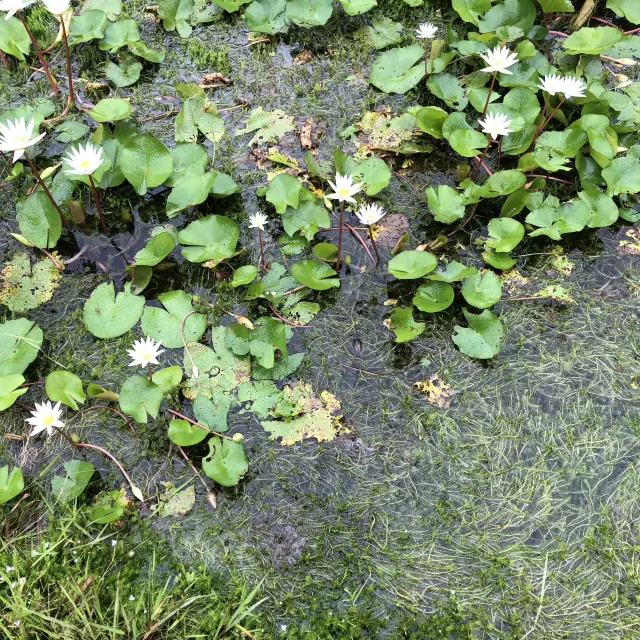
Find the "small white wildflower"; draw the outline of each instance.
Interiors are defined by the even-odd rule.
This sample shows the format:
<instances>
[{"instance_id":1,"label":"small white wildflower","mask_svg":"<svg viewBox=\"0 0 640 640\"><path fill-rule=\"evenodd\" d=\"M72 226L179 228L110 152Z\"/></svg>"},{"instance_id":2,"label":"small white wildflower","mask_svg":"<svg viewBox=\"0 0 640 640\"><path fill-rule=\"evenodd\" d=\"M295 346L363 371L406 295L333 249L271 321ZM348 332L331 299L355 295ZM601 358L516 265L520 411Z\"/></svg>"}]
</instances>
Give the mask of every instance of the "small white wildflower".
<instances>
[{"instance_id":1,"label":"small white wildflower","mask_svg":"<svg viewBox=\"0 0 640 640\"><path fill-rule=\"evenodd\" d=\"M480 55L488 66L481 70L485 72L504 73L511 75L513 73L507 68L517 63L517 54L513 53L506 47L497 46L492 50L488 50L487 54L480 54Z\"/></svg>"},{"instance_id":2,"label":"small white wildflower","mask_svg":"<svg viewBox=\"0 0 640 640\"><path fill-rule=\"evenodd\" d=\"M130 595L129 598L130 601L134 601L135 600L135 596L134 595Z\"/></svg>"},{"instance_id":3,"label":"small white wildflower","mask_svg":"<svg viewBox=\"0 0 640 640\"><path fill-rule=\"evenodd\" d=\"M111 542L111 546L114 547L117 545L117 539L112 539Z\"/></svg>"},{"instance_id":4,"label":"small white wildflower","mask_svg":"<svg viewBox=\"0 0 640 640\"><path fill-rule=\"evenodd\" d=\"M15 570L15 567L11 565L6 565L5 570L6 568L6 572L10 572Z\"/></svg>"},{"instance_id":5,"label":"small white wildflower","mask_svg":"<svg viewBox=\"0 0 640 640\"><path fill-rule=\"evenodd\" d=\"M141 339L133 342L132 349L126 350L132 360L129 366L139 366L144 368L151 364L159 364L157 357L165 351L160 349L161 345L161 341L155 342L151 337L147 337L145 341Z\"/></svg>"},{"instance_id":6,"label":"small white wildflower","mask_svg":"<svg viewBox=\"0 0 640 640\"><path fill-rule=\"evenodd\" d=\"M345 175L343 176L336 172L335 184L329 180L329 184L334 191L334 193L326 195L328 199L336 199L341 202L347 202L355 204L356 202L353 196L361 191L361 188L364 183L353 184L353 175Z\"/></svg>"},{"instance_id":7,"label":"small white wildflower","mask_svg":"<svg viewBox=\"0 0 640 640\"><path fill-rule=\"evenodd\" d=\"M432 39L436 34L439 28L435 25L427 22L420 25L418 29L416 29L416 38L423 39Z\"/></svg>"},{"instance_id":8,"label":"small white wildflower","mask_svg":"<svg viewBox=\"0 0 640 640\"><path fill-rule=\"evenodd\" d=\"M249 225L250 228L257 228L264 232L265 228L265 225L268 221L268 217L264 214L260 213L255 214L250 216L249 219L250 224Z\"/></svg>"}]
</instances>

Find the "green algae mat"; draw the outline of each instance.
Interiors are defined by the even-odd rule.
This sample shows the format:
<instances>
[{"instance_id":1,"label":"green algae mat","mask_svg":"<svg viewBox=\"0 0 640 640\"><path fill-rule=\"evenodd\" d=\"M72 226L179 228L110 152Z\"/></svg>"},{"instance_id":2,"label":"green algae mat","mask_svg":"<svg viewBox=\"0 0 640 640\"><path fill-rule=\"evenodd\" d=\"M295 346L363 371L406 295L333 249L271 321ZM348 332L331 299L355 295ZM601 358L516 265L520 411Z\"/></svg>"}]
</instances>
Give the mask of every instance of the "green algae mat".
<instances>
[{"instance_id":1,"label":"green algae mat","mask_svg":"<svg viewBox=\"0 0 640 640\"><path fill-rule=\"evenodd\" d=\"M640 11L633 0L162 0L157 4L103 0L0 0L0 516L0 628L7 639L366 638L630 639L640 637L640 419L640 264Z\"/></svg>"}]
</instances>

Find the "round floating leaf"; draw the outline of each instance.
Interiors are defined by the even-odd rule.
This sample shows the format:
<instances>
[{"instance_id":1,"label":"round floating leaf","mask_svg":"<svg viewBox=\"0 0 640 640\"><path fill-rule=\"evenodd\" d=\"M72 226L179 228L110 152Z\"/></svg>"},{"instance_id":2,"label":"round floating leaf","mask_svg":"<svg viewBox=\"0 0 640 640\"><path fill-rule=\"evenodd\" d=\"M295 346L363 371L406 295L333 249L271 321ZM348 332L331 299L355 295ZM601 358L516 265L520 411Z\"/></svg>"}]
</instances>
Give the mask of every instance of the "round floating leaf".
<instances>
[{"instance_id":1,"label":"round floating leaf","mask_svg":"<svg viewBox=\"0 0 640 640\"><path fill-rule=\"evenodd\" d=\"M152 380L162 391L164 395L168 394L179 385L182 380L183 374L181 366L170 366L153 372L152 376Z\"/></svg>"},{"instance_id":2,"label":"round floating leaf","mask_svg":"<svg viewBox=\"0 0 640 640\"><path fill-rule=\"evenodd\" d=\"M89 518L92 523L97 524L106 524L118 520L124 513L127 502L125 495L125 490L123 489L100 494L94 506L89 513Z\"/></svg>"},{"instance_id":3,"label":"round floating leaf","mask_svg":"<svg viewBox=\"0 0 640 640\"><path fill-rule=\"evenodd\" d=\"M446 282L432 281L423 284L419 287L412 301L415 306L421 311L432 313L441 311L447 308L453 303L454 297L454 290L452 286Z\"/></svg>"},{"instance_id":4,"label":"round floating leaf","mask_svg":"<svg viewBox=\"0 0 640 640\"><path fill-rule=\"evenodd\" d=\"M487 143L487 138L481 133L475 130L461 128L455 130L448 138L451 147L459 154L465 157L473 157L481 154Z\"/></svg>"},{"instance_id":5,"label":"round floating leaf","mask_svg":"<svg viewBox=\"0 0 640 640\"><path fill-rule=\"evenodd\" d=\"M327 264L317 260L309 259L298 262L291 267L291 274L297 281L311 289L316 290L326 290L333 287L340 288L340 281L335 271Z\"/></svg>"},{"instance_id":6,"label":"round floating leaf","mask_svg":"<svg viewBox=\"0 0 640 640\"><path fill-rule=\"evenodd\" d=\"M231 286L235 288L239 286L248 284L253 281L258 274L258 269L253 265L246 265L239 268L234 272L233 277L231 281Z\"/></svg>"},{"instance_id":7,"label":"round floating leaf","mask_svg":"<svg viewBox=\"0 0 640 640\"><path fill-rule=\"evenodd\" d=\"M20 60L25 60L24 56L29 53L31 42L29 37L23 25L17 18L13 17L3 16L2 24L0 24L0 50L7 54L14 56Z\"/></svg>"},{"instance_id":8,"label":"round floating leaf","mask_svg":"<svg viewBox=\"0 0 640 640\"><path fill-rule=\"evenodd\" d=\"M46 377L45 384L46 393L50 400L56 402L60 402L76 411L78 410L78 403L83 404L86 399L81 379L76 375L70 372L62 370L57 370L52 372Z\"/></svg>"},{"instance_id":9,"label":"round floating leaf","mask_svg":"<svg viewBox=\"0 0 640 640\"><path fill-rule=\"evenodd\" d=\"M43 341L43 333L39 326L27 319L22 318L15 320L10 320L0 325L0 375L7 374L22 374L30 364L37 356Z\"/></svg>"},{"instance_id":10,"label":"round floating leaf","mask_svg":"<svg viewBox=\"0 0 640 640\"><path fill-rule=\"evenodd\" d=\"M0 467L0 504L4 504L22 492L24 488L24 479L21 469L16 467L9 473L9 466Z\"/></svg>"},{"instance_id":11,"label":"round floating leaf","mask_svg":"<svg viewBox=\"0 0 640 640\"><path fill-rule=\"evenodd\" d=\"M573 53L578 53L595 55L599 55L622 40L624 36L623 32L615 27L605 26L589 27L582 28L572 33L569 37L564 39L562 43L563 48Z\"/></svg>"},{"instance_id":12,"label":"round floating leaf","mask_svg":"<svg viewBox=\"0 0 640 640\"><path fill-rule=\"evenodd\" d=\"M206 475L223 486L228 487L237 485L241 477L245 474L248 469L248 461L243 444L235 442L226 438L221 440L219 437L213 436L209 442L210 451L208 456L202 460L202 468Z\"/></svg>"},{"instance_id":13,"label":"round floating leaf","mask_svg":"<svg viewBox=\"0 0 640 640\"><path fill-rule=\"evenodd\" d=\"M287 3L286 0L254 0L245 11L245 21L249 30L255 32L273 35L285 30L287 24L285 11Z\"/></svg>"},{"instance_id":14,"label":"round floating leaf","mask_svg":"<svg viewBox=\"0 0 640 640\"><path fill-rule=\"evenodd\" d=\"M51 483L52 493L55 499L64 503L71 501L80 496L88 484L96 469L92 463L79 460L72 460L64 463L64 467L67 473L66 477L60 476L54 476Z\"/></svg>"},{"instance_id":15,"label":"round floating leaf","mask_svg":"<svg viewBox=\"0 0 640 640\"><path fill-rule=\"evenodd\" d=\"M156 307L146 306L142 315L141 327L144 333L168 348L177 348L185 346L181 333L182 325L185 342L197 342L202 336L206 328L207 318L205 314L193 313L192 296L181 290L165 292L157 297L165 309Z\"/></svg>"},{"instance_id":16,"label":"round floating leaf","mask_svg":"<svg viewBox=\"0 0 640 640\"><path fill-rule=\"evenodd\" d=\"M500 217L514 217L520 213L528 203L530 194L527 189L518 189L509 195L506 199L502 207Z\"/></svg>"},{"instance_id":17,"label":"round floating leaf","mask_svg":"<svg viewBox=\"0 0 640 640\"><path fill-rule=\"evenodd\" d=\"M589 189L578 193L580 200L587 204L590 208L587 226L590 228L596 228L609 226L615 223L619 216L618 208L613 199L596 189Z\"/></svg>"},{"instance_id":18,"label":"round floating leaf","mask_svg":"<svg viewBox=\"0 0 640 640\"><path fill-rule=\"evenodd\" d=\"M181 419L172 419L168 431L169 439L175 444L181 446L191 446L199 443L205 439L209 434L209 430L196 426L185 420Z\"/></svg>"},{"instance_id":19,"label":"round floating leaf","mask_svg":"<svg viewBox=\"0 0 640 640\"><path fill-rule=\"evenodd\" d=\"M359 15L366 12L373 7L377 5L377 0L339 0L343 6L346 13L351 16Z\"/></svg>"},{"instance_id":20,"label":"round floating leaf","mask_svg":"<svg viewBox=\"0 0 640 640\"><path fill-rule=\"evenodd\" d=\"M404 308L398 308L394 310L388 322L389 329L395 333L396 337L395 342L400 343L412 340L422 334L426 326L424 322L415 322L412 315L413 307L406 307Z\"/></svg>"},{"instance_id":21,"label":"round floating leaf","mask_svg":"<svg viewBox=\"0 0 640 640\"><path fill-rule=\"evenodd\" d=\"M108 61L105 67L105 75L114 83L116 87L125 87L136 83L139 79L143 65L138 61L136 57L131 55L122 57L119 65Z\"/></svg>"},{"instance_id":22,"label":"round floating leaf","mask_svg":"<svg viewBox=\"0 0 640 640\"><path fill-rule=\"evenodd\" d=\"M434 270L437 265L437 259L431 253L424 251L409 250L401 253L390 260L388 264L388 271L395 277L399 279L414 279L419 278Z\"/></svg>"},{"instance_id":23,"label":"round floating leaf","mask_svg":"<svg viewBox=\"0 0 640 640\"><path fill-rule=\"evenodd\" d=\"M421 45L413 45L405 47L395 48L382 54L373 62L369 82L385 93L397 93L402 94L416 86L425 75L425 71L423 62L424 50Z\"/></svg>"},{"instance_id":24,"label":"round floating leaf","mask_svg":"<svg viewBox=\"0 0 640 640\"><path fill-rule=\"evenodd\" d=\"M442 127L449 114L444 110L438 107L432 106L420 109L416 114L416 121L421 130L436 138L440 139L444 137L442 131Z\"/></svg>"},{"instance_id":25,"label":"round floating leaf","mask_svg":"<svg viewBox=\"0 0 640 640\"><path fill-rule=\"evenodd\" d=\"M281 214L285 212L288 206L297 209L299 205L300 194L302 187L302 183L296 178L287 174L283 173L274 177L269 184L266 193L266 200L274 205L276 212Z\"/></svg>"},{"instance_id":26,"label":"round floating leaf","mask_svg":"<svg viewBox=\"0 0 640 640\"><path fill-rule=\"evenodd\" d=\"M37 190L24 201L16 203L17 220L21 233L31 244L40 248L54 248L60 236L62 229L62 224L59 213L42 190Z\"/></svg>"},{"instance_id":27,"label":"round floating leaf","mask_svg":"<svg viewBox=\"0 0 640 640\"><path fill-rule=\"evenodd\" d=\"M98 9L84 10L81 15L74 15L69 30L69 44L74 45L94 39L101 39L104 35L104 31L108 23L108 15L103 11Z\"/></svg>"},{"instance_id":28,"label":"round floating leaf","mask_svg":"<svg viewBox=\"0 0 640 640\"><path fill-rule=\"evenodd\" d=\"M491 306L500 300L502 293L502 285L501 281L495 273L491 271L487 271L483 274L479 272L463 281L461 292L466 301L473 306L480 309L485 309Z\"/></svg>"},{"instance_id":29,"label":"round floating leaf","mask_svg":"<svg viewBox=\"0 0 640 640\"><path fill-rule=\"evenodd\" d=\"M435 73L430 75L427 84L432 93L445 102L448 106L461 112L467 105L468 101L461 83L456 76L446 73Z\"/></svg>"},{"instance_id":30,"label":"round floating leaf","mask_svg":"<svg viewBox=\"0 0 640 640\"><path fill-rule=\"evenodd\" d=\"M215 177L213 173L206 173L203 175L191 177L180 181L172 190L166 202L166 213L169 218L173 218L180 212L191 207L204 203L208 197L213 186Z\"/></svg>"},{"instance_id":31,"label":"round floating leaf","mask_svg":"<svg viewBox=\"0 0 640 640\"><path fill-rule=\"evenodd\" d=\"M164 182L172 173L173 167L173 160L169 151L161 141L149 134L140 134L129 139L122 150L120 157L120 167L125 177L136 190L139 195L145 195L148 189L158 186Z\"/></svg>"},{"instance_id":32,"label":"round floating leaf","mask_svg":"<svg viewBox=\"0 0 640 640\"><path fill-rule=\"evenodd\" d=\"M132 108L130 104L127 100L120 98L106 98L99 101L93 109L89 110L88 114L98 122L105 122L122 120L128 117L132 113Z\"/></svg>"},{"instance_id":33,"label":"round floating leaf","mask_svg":"<svg viewBox=\"0 0 640 640\"><path fill-rule=\"evenodd\" d=\"M0 411L3 411L14 404L17 399L28 391L28 387L22 388L18 388L26 381L23 375L13 373L15 374L8 374L0 375Z\"/></svg>"},{"instance_id":34,"label":"round floating leaf","mask_svg":"<svg viewBox=\"0 0 640 640\"><path fill-rule=\"evenodd\" d=\"M286 17L297 25L303 27L311 27L324 25L330 19L333 9L332 0L288 0L286 8Z\"/></svg>"},{"instance_id":35,"label":"round floating leaf","mask_svg":"<svg viewBox=\"0 0 640 640\"><path fill-rule=\"evenodd\" d=\"M312 250L315 257L322 261L332 263L336 261L337 257L337 246L332 243L323 243L318 244L314 246Z\"/></svg>"},{"instance_id":36,"label":"round floating leaf","mask_svg":"<svg viewBox=\"0 0 640 640\"><path fill-rule=\"evenodd\" d=\"M500 319L487 309L478 315L473 314L464 309L463 312L470 327L464 328L457 325L454 328L453 342L457 345L461 352L473 358L484 359L489 359L500 353L503 334L503 330Z\"/></svg>"},{"instance_id":37,"label":"round floating leaf","mask_svg":"<svg viewBox=\"0 0 640 640\"><path fill-rule=\"evenodd\" d=\"M113 282L108 282L97 287L85 304L83 314L83 320L89 331L96 337L103 339L115 338L129 331L139 320L144 309L145 298L130 293L130 285L126 283L124 291L115 295L115 290Z\"/></svg>"},{"instance_id":38,"label":"round floating leaf","mask_svg":"<svg viewBox=\"0 0 640 640\"><path fill-rule=\"evenodd\" d=\"M491 189L491 190L500 195L507 195L521 188L526 182L526 177L522 172L515 170L505 170L496 172L487 179L486 183Z\"/></svg>"},{"instance_id":39,"label":"round floating leaf","mask_svg":"<svg viewBox=\"0 0 640 640\"><path fill-rule=\"evenodd\" d=\"M439 185L437 188L429 187L426 192L429 209L437 222L446 223L451 223L464 217L465 211L464 199L460 193L448 185Z\"/></svg>"},{"instance_id":40,"label":"round floating leaf","mask_svg":"<svg viewBox=\"0 0 640 640\"><path fill-rule=\"evenodd\" d=\"M511 268L517 264L517 260L512 258L509 253L500 253L489 250L486 250L482 255L486 263L492 267L503 271Z\"/></svg>"},{"instance_id":41,"label":"round floating leaf","mask_svg":"<svg viewBox=\"0 0 640 640\"><path fill-rule=\"evenodd\" d=\"M144 248L136 253L134 260L136 266L154 266L158 264L167 257L176 246L175 239L171 233L165 231L157 234L152 237Z\"/></svg>"},{"instance_id":42,"label":"round floating leaf","mask_svg":"<svg viewBox=\"0 0 640 640\"><path fill-rule=\"evenodd\" d=\"M159 386L142 376L132 376L126 380L121 389L119 400L119 405L122 411L131 416L139 423L147 423L147 414L156 419L163 397L163 393Z\"/></svg>"},{"instance_id":43,"label":"round floating leaf","mask_svg":"<svg viewBox=\"0 0 640 640\"><path fill-rule=\"evenodd\" d=\"M193 221L179 233L178 240L183 245L182 254L187 260L198 263L211 260L215 264L230 257L234 254L239 236L239 229L236 222L224 216L212 215Z\"/></svg>"},{"instance_id":44,"label":"round floating leaf","mask_svg":"<svg viewBox=\"0 0 640 640\"><path fill-rule=\"evenodd\" d=\"M491 7L491 0L452 0L452 7L464 21L469 22L477 26L479 25L479 17L487 12Z\"/></svg>"},{"instance_id":45,"label":"round floating leaf","mask_svg":"<svg viewBox=\"0 0 640 640\"><path fill-rule=\"evenodd\" d=\"M456 261L452 261L447 264L444 270L440 269L426 276L428 280L450 283L464 280L464 279L476 274L478 270L476 267L465 265Z\"/></svg>"},{"instance_id":46,"label":"round floating leaf","mask_svg":"<svg viewBox=\"0 0 640 640\"><path fill-rule=\"evenodd\" d=\"M497 252L509 252L518 245L524 236L525 230L524 226L518 221L511 218L494 218L488 224L488 232L491 237L486 241L485 246Z\"/></svg>"}]
</instances>

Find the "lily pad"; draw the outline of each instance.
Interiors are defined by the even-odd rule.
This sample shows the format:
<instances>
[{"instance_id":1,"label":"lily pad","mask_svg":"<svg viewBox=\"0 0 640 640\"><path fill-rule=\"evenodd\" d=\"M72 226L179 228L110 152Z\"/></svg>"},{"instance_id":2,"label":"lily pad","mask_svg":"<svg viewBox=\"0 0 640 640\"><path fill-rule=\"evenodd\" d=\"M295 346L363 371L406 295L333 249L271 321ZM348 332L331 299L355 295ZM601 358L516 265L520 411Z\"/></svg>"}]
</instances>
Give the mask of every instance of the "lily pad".
<instances>
[{"instance_id":1,"label":"lily pad","mask_svg":"<svg viewBox=\"0 0 640 640\"><path fill-rule=\"evenodd\" d=\"M402 252L390 260L388 264L388 271L395 277L399 279L416 279L422 277L435 269L437 265L437 258L427 251L422 251L410 250Z\"/></svg>"},{"instance_id":2,"label":"lily pad","mask_svg":"<svg viewBox=\"0 0 640 640\"><path fill-rule=\"evenodd\" d=\"M412 301L415 306L421 311L432 313L441 311L449 307L453 302L455 293L452 286L446 282L433 281L423 284L419 287Z\"/></svg>"},{"instance_id":3,"label":"lily pad","mask_svg":"<svg viewBox=\"0 0 640 640\"><path fill-rule=\"evenodd\" d=\"M216 264L225 259L229 258L234 254L239 236L239 228L236 222L224 216L212 215L193 221L179 233L178 240L183 245L182 252L184 257L191 262L198 262L212 261L212 264Z\"/></svg>"},{"instance_id":4,"label":"lily pad","mask_svg":"<svg viewBox=\"0 0 640 640\"><path fill-rule=\"evenodd\" d=\"M168 433L169 439L175 444L182 446L191 446L200 443L211 433L206 429L196 426L185 420L181 419L172 419L169 426Z\"/></svg>"},{"instance_id":5,"label":"lily pad","mask_svg":"<svg viewBox=\"0 0 640 640\"><path fill-rule=\"evenodd\" d=\"M81 379L75 374L71 372L63 370L55 370L46 377L45 384L45 388L48 398L54 402L60 402L76 411L78 410L78 403L84 404L86 397Z\"/></svg>"},{"instance_id":6,"label":"lily pad","mask_svg":"<svg viewBox=\"0 0 640 640\"><path fill-rule=\"evenodd\" d=\"M79 460L72 460L64 463L64 467L67 474L66 476L54 476L51 483L53 497L60 502L66 503L79 497L85 489L94 473L95 468L92 463Z\"/></svg>"},{"instance_id":7,"label":"lily pad","mask_svg":"<svg viewBox=\"0 0 640 640\"><path fill-rule=\"evenodd\" d=\"M178 290L163 293L158 296L158 300L162 303L164 309L150 306L146 306L142 315L141 326L144 333L168 348L176 348L184 346L184 342L196 342L201 338L206 329L207 319L206 315L198 313L193 313L192 297L184 291ZM184 329L181 336L181 325Z\"/></svg>"},{"instance_id":8,"label":"lily pad","mask_svg":"<svg viewBox=\"0 0 640 640\"><path fill-rule=\"evenodd\" d=\"M83 320L88 329L95 337L103 339L115 338L129 331L138 321L143 313L145 301L143 297L134 295L130 291L130 283L125 284L124 290L116 295L113 281L98 286L93 292L85 304L83 314Z\"/></svg>"},{"instance_id":9,"label":"lily pad","mask_svg":"<svg viewBox=\"0 0 640 640\"><path fill-rule=\"evenodd\" d=\"M466 301L473 306L480 309L485 309L493 305L500 300L502 293L502 285L501 281L495 273L491 271L487 271L483 274L479 272L474 275L467 278L463 281L461 292Z\"/></svg>"},{"instance_id":10,"label":"lily pad","mask_svg":"<svg viewBox=\"0 0 640 640\"><path fill-rule=\"evenodd\" d=\"M163 393L159 386L149 380L148 378L140 376L131 376L124 383L120 392L119 403L120 408L123 412L132 417L139 423L146 423L148 415L154 418L158 416L159 409L163 398Z\"/></svg>"},{"instance_id":11,"label":"lily pad","mask_svg":"<svg viewBox=\"0 0 640 640\"><path fill-rule=\"evenodd\" d=\"M170 517L183 516L190 512L194 505L196 499L195 488L192 484L186 488L181 490L177 488L170 482L162 482L163 487L163 491L158 494L158 504L152 505L151 510L153 514L158 517Z\"/></svg>"},{"instance_id":12,"label":"lily pad","mask_svg":"<svg viewBox=\"0 0 640 640\"><path fill-rule=\"evenodd\" d=\"M463 309L464 315L470 327L465 328L455 325L454 330L453 340L463 354L479 359L491 359L500 352L503 335L503 329L499 318L490 311L485 310L477 316Z\"/></svg>"},{"instance_id":13,"label":"lily pad","mask_svg":"<svg viewBox=\"0 0 640 640\"><path fill-rule=\"evenodd\" d=\"M50 300L61 279L61 274L50 259L44 259L32 265L29 256L23 252L15 255L11 261L6 264L0 273L0 304L4 304L10 311L21 312L35 308Z\"/></svg>"},{"instance_id":14,"label":"lily pad","mask_svg":"<svg viewBox=\"0 0 640 640\"><path fill-rule=\"evenodd\" d=\"M12 469L10 473L8 465L0 468L0 504L4 504L21 493L24 488L24 479L21 469L17 467Z\"/></svg>"},{"instance_id":15,"label":"lily pad","mask_svg":"<svg viewBox=\"0 0 640 640\"><path fill-rule=\"evenodd\" d=\"M236 486L248 470L248 460L242 443L238 443L228 439L221 439L214 435L209 442L210 451L208 456L202 460L202 468L206 475L213 479L219 484L226 487Z\"/></svg>"},{"instance_id":16,"label":"lily pad","mask_svg":"<svg viewBox=\"0 0 640 640\"><path fill-rule=\"evenodd\" d=\"M374 62L372 66L369 81L377 88L386 93L395 93L404 94L418 84L425 74L425 70L423 61L424 51L423 47L419 45L412 45L406 47L394 48L380 55Z\"/></svg>"},{"instance_id":17,"label":"lily pad","mask_svg":"<svg viewBox=\"0 0 640 640\"><path fill-rule=\"evenodd\" d=\"M39 326L27 319L21 318L0 324L0 375L9 374L22 374L38 354L43 341L43 333Z\"/></svg>"},{"instance_id":18,"label":"lily pad","mask_svg":"<svg viewBox=\"0 0 640 640\"><path fill-rule=\"evenodd\" d=\"M25 377L20 374L13 373L0 375L0 411L3 411L13 405L17 399L28 391L28 387L20 388L25 381Z\"/></svg>"},{"instance_id":19,"label":"lily pad","mask_svg":"<svg viewBox=\"0 0 640 640\"><path fill-rule=\"evenodd\" d=\"M389 329L395 333L396 337L395 342L400 343L409 341L414 339L423 333L427 325L422 322L416 322L413 318L413 307L400 307L393 310L390 318L387 322Z\"/></svg>"},{"instance_id":20,"label":"lily pad","mask_svg":"<svg viewBox=\"0 0 640 640\"><path fill-rule=\"evenodd\" d=\"M311 289L316 290L326 290L333 287L340 288L340 281L335 271L327 264L318 260L308 259L294 264L291 268L291 273L297 281Z\"/></svg>"}]
</instances>

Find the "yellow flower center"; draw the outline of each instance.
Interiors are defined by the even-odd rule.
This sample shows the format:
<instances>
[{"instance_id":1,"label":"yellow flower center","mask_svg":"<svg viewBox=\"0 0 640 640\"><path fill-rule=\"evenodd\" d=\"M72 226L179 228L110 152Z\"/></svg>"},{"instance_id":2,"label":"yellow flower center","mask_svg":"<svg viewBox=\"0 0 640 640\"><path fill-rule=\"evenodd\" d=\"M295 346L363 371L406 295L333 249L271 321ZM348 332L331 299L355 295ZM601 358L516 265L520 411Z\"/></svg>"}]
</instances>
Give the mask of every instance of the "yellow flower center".
<instances>
[{"instance_id":1,"label":"yellow flower center","mask_svg":"<svg viewBox=\"0 0 640 640\"><path fill-rule=\"evenodd\" d=\"M153 357L153 353L149 351L146 351L142 353L142 357L145 361L149 361Z\"/></svg>"},{"instance_id":2,"label":"yellow flower center","mask_svg":"<svg viewBox=\"0 0 640 640\"><path fill-rule=\"evenodd\" d=\"M81 161L80 166L84 168L90 166L91 162L90 160L86 159Z\"/></svg>"},{"instance_id":3,"label":"yellow flower center","mask_svg":"<svg viewBox=\"0 0 640 640\"><path fill-rule=\"evenodd\" d=\"M54 416L50 414L48 415L46 415L43 419L43 424L48 425L49 425L53 424L54 420Z\"/></svg>"},{"instance_id":4,"label":"yellow flower center","mask_svg":"<svg viewBox=\"0 0 640 640\"><path fill-rule=\"evenodd\" d=\"M342 197L349 197L350 195L350 189L342 187L338 191L338 195Z\"/></svg>"}]
</instances>

